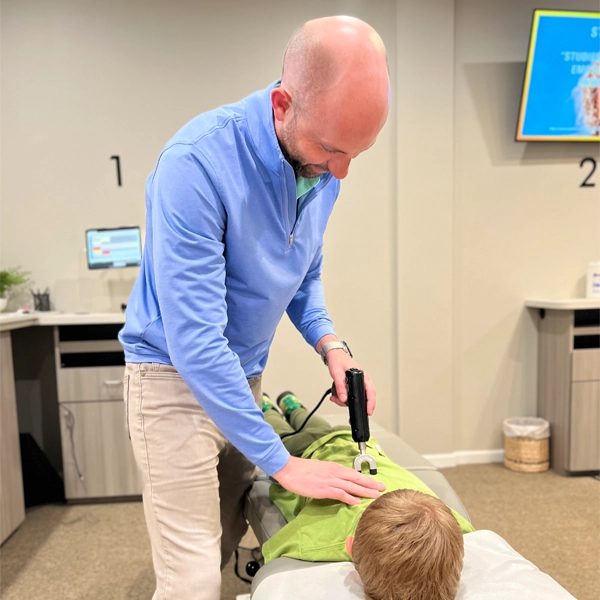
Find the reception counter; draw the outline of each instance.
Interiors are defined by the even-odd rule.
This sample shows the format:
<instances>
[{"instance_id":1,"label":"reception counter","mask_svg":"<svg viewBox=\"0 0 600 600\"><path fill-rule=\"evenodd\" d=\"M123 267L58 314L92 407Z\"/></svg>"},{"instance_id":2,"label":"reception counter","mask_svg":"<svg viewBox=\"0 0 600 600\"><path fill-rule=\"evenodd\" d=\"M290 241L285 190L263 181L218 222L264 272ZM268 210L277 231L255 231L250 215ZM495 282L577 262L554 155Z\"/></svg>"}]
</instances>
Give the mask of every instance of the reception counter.
<instances>
[{"instance_id":1,"label":"reception counter","mask_svg":"<svg viewBox=\"0 0 600 600\"><path fill-rule=\"evenodd\" d=\"M562 300L530 299L525 302L529 309L536 309L538 333L538 415L548 420L551 427L550 453L551 467L562 475L580 474L600 471L600 299L568 299Z\"/></svg>"},{"instance_id":2,"label":"reception counter","mask_svg":"<svg viewBox=\"0 0 600 600\"><path fill-rule=\"evenodd\" d=\"M74 313L46 312L28 314L0 313L2 386L1 409L1 443L0 544L23 522L25 516L18 431L31 433L54 467L62 475L67 501L128 497L141 495L141 485L128 438L123 403L123 379L124 353L116 337L125 320L124 313Z\"/></svg>"}]
</instances>

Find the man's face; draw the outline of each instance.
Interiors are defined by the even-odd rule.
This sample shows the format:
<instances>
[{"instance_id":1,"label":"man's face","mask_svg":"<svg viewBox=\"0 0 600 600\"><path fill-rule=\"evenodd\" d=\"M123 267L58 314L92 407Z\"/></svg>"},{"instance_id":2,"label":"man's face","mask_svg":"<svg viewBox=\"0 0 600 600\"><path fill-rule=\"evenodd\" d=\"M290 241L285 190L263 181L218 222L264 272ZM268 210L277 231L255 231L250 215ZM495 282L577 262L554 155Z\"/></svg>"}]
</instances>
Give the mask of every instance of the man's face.
<instances>
[{"instance_id":1,"label":"man's face","mask_svg":"<svg viewBox=\"0 0 600 600\"><path fill-rule=\"evenodd\" d=\"M318 145L311 144L299 134L297 125L299 120L295 116L288 124L284 125L281 130L279 142L283 154L286 159L293 169L296 177L313 178L317 177L323 173L329 172L326 160L328 156L324 156L318 150ZM303 146L304 152L308 152L310 156L306 155L299 149L299 145Z\"/></svg>"},{"instance_id":2,"label":"man's face","mask_svg":"<svg viewBox=\"0 0 600 600\"><path fill-rule=\"evenodd\" d=\"M328 172L338 179L342 179L347 176L351 160L373 145L385 118L381 123L365 132L360 130L349 120L344 121L331 115L327 115L326 108L321 111L295 113L286 122L282 123L278 138L283 155L293 168L297 177L313 178Z\"/></svg>"},{"instance_id":3,"label":"man's face","mask_svg":"<svg viewBox=\"0 0 600 600\"><path fill-rule=\"evenodd\" d=\"M297 177L313 178L328 172L338 179L344 179L347 175L351 160L373 145L387 117L389 103L383 104L356 97L345 90L344 86L339 86L315 98L303 102L303 107L299 112L288 91L280 87L272 90L271 99L274 111L274 123L277 137L283 154L293 168Z\"/></svg>"}]
</instances>

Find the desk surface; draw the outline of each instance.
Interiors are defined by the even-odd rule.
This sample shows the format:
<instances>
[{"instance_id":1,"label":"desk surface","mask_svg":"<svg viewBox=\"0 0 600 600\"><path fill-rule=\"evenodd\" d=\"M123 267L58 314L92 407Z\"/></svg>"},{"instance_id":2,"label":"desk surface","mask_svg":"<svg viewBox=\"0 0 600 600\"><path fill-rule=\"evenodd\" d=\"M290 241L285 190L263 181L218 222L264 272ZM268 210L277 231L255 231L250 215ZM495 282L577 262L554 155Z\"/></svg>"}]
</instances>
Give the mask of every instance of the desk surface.
<instances>
[{"instance_id":1,"label":"desk surface","mask_svg":"<svg viewBox=\"0 0 600 600\"><path fill-rule=\"evenodd\" d=\"M37 324L38 318L30 314L5 313L0 315L0 331L7 331Z\"/></svg>"},{"instance_id":2,"label":"desk surface","mask_svg":"<svg viewBox=\"0 0 600 600\"><path fill-rule=\"evenodd\" d=\"M13 329L37 325L84 325L107 324L118 324L125 323L125 315L123 312L119 313L65 313L57 311L51 311L49 312L32 312L28 314L8 313L4 313L0 314L0 331L5 331Z\"/></svg>"},{"instance_id":3,"label":"desk surface","mask_svg":"<svg viewBox=\"0 0 600 600\"><path fill-rule=\"evenodd\" d=\"M38 317L38 325L75 325L79 324L83 325L88 324L114 324L125 323L125 312L115 313L66 313L55 311L51 312L39 312L35 313Z\"/></svg>"},{"instance_id":4,"label":"desk surface","mask_svg":"<svg viewBox=\"0 0 600 600\"><path fill-rule=\"evenodd\" d=\"M600 298L573 298L571 299L529 299L525 300L525 306L531 308L539 308L561 310L567 310L590 309L600 308Z\"/></svg>"}]
</instances>

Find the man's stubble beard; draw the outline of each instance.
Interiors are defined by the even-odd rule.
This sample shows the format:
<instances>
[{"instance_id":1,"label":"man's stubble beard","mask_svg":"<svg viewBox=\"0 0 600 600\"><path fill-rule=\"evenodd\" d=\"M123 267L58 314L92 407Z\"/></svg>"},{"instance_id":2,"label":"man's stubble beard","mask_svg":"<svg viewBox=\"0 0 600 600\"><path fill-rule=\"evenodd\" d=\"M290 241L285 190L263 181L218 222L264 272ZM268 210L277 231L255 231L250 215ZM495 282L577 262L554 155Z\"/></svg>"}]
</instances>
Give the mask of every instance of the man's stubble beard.
<instances>
[{"instance_id":1,"label":"man's stubble beard","mask_svg":"<svg viewBox=\"0 0 600 600\"><path fill-rule=\"evenodd\" d=\"M281 151L287 161L293 169L297 180L300 176L308 179L318 177L320 173L315 173L312 165L305 163L298 151L293 137L295 130L295 123L292 124L293 128L282 129L280 139L278 139Z\"/></svg>"}]
</instances>

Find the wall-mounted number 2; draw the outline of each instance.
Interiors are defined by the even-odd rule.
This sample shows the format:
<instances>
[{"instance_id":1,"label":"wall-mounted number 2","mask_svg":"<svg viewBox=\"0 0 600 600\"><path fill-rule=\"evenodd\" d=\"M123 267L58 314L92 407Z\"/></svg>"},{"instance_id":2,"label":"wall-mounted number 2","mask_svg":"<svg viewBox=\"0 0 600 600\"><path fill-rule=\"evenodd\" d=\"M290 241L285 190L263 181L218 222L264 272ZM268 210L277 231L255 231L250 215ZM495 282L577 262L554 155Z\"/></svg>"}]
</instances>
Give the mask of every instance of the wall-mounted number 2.
<instances>
[{"instance_id":1,"label":"wall-mounted number 2","mask_svg":"<svg viewBox=\"0 0 600 600\"><path fill-rule=\"evenodd\" d=\"M587 176L580 185L579 187L595 187L595 183L589 181L595 171L596 167L596 160L591 157L585 157L580 163L580 168L582 168L586 162L591 163L591 170Z\"/></svg>"},{"instance_id":2,"label":"wall-mounted number 2","mask_svg":"<svg viewBox=\"0 0 600 600\"><path fill-rule=\"evenodd\" d=\"M117 179L118 185L120 188L122 186L121 173L120 164L120 160L118 155L110 156L111 160L116 160L117 175Z\"/></svg>"}]
</instances>

